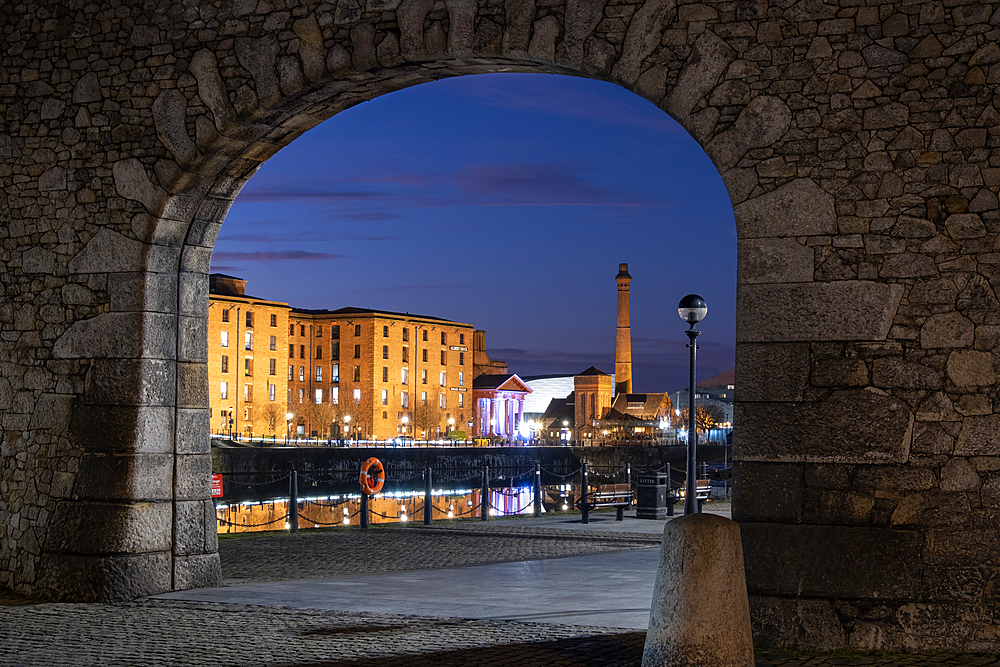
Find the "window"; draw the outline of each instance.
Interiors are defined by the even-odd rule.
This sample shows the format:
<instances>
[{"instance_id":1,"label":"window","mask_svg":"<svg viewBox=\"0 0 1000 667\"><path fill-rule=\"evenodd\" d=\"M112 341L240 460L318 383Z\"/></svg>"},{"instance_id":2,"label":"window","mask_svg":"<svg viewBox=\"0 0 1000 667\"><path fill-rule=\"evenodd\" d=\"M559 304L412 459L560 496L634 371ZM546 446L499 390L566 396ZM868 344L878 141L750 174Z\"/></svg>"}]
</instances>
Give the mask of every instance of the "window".
<instances>
[{"instance_id":1,"label":"window","mask_svg":"<svg viewBox=\"0 0 1000 667\"><path fill-rule=\"evenodd\" d=\"M220 384L220 399L227 399L228 395L228 382L222 381Z\"/></svg>"},{"instance_id":2,"label":"window","mask_svg":"<svg viewBox=\"0 0 1000 667\"><path fill-rule=\"evenodd\" d=\"M322 380L322 366L316 366L315 369L315 378L316 382L321 382Z\"/></svg>"},{"instance_id":3,"label":"window","mask_svg":"<svg viewBox=\"0 0 1000 667\"><path fill-rule=\"evenodd\" d=\"M253 325L253 313L249 310L245 315L246 328L247 327L252 327Z\"/></svg>"},{"instance_id":4,"label":"window","mask_svg":"<svg viewBox=\"0 0 1000 667\"><path fill-rule=\"evenodd\" d=\"M440 386L445 388L446 384L446 372L441 370L440 375Z\"/></svg>"},{"instance_id":5,"label":"window","mask_svg":"<svg viewBox=\"0 0 1000 667\"><path fill-rule=\"evenodd\" d=\"M323 350L322 346L317 346L316 349L316 354L315 358L318 359L322 359L322 350Z\"/></svg>"},{"instance_id":6,"label":"window","mask_svg":"<svg viewBox=\"0 0 1000 667\"><path fill-rule=\"evenodd\" d=\"M388 359L389 357L389 350L388 346L383 346L382 350L383 358L384 359Z\"/></svg>"},{"instance_id":7,"label":"window","mask_svg":"<svg viewBox=\"0 0 1000 667\"><path fill-rule=\"evenodd\" d=\"M426 363L428 360L428 351L426 348L421 351L422 353L422 362Z\"/></svg>"},{"instance_id":8,"label":"window","mask_svg":"<svg viewBox=\"0 0 1000 667\"><path fill-rule=\"evenodd\" d=\"M464 405L464 394L459 392L458 397L458 407L463 409Z\"/></svg>"},{"instance_id":9,"label":"window","mask_svg":"<svg viewBox=\"0 0 1000 667\"><path fill-rule=\"evenodd\" d=\"M406 368L402 368L401 371L401 384L408 384L408 369Z\"/></svg>"},{"instance_id":10,"label":"window","mask_svg":"<svg viewBox=\"0 0 1000 667\"><path fill-rule=\"evenodd\" d=\"M294 366L289 364L288 369L288 381L292 381L293 379L294 370Z\"/></svg>"},{"instance_id":11,"label":"window","mask_svg":"<svg viewBox=\"0 0 1000 667\"><path fill-rule=\"evenodd\" d=\"M305 377L305 367L300 365L299 370L299 378L298 378L300 382L303 382Z\"/></svg>"},{"instance_id":12,"label":"window","mask_svg":"<svg viewBox=\"0 0 1000 667\"><path fill-rule=\"evenodd\" d=\"M422 331L422 339L424 342L428 341L428 333L426 329Z\"/></svg>"},{"instance_id":13,"label":"window","mask_svg":"<svg viewBox=\"0 0 1000 667\"><path fill-rule=\"evenodd\" d=\"M221 373L228 373L228 355L221 355Z\"/></svg>"},{"instance_id":14,"label":"window","mask_svg":"<svg viewBox=\"0 0 1000 667\"><path fill-rule=\"evenodd\" d=\"M294 336L295 332L295 324L290 322L289 327L289 336Z\"/></svg>"},{"instance_id":15,"label":"window","mask_svg":"<svg viewBox=\"0 0 1000 667\"><path fill-rule=\"evenodd\" d=\"M304 389L300 388L299 391L299 402L301 405L304 401Z\"/></svg>"},{"instance_id":16,"label":"window","mask_svg":"<svg viewBox=\"0 0 1000 667\"><path fill-rule=\"evenodd\" d=\"M446 351L441 349L440 354L440 364L442 365L446 365Z\"/></svg>"},{"instance_id":17,"label":"window","mask_svg":"<svg viewBox=\"0 0 1000 667\"><path fill-rule=\"evenodd\" d=\"M382 381L384 382L388 382L388 367L383 367L382 372Z\"/></svg>"},{"instance_id":18,"label":"window","mask_svg":"<svg viewBox=\"0 0 1000 667\"><path fill-rule=\"evenodd\" d=\"M387 419L387 411L383 411L382 413L382 417L383 419Z\"/></svg>"},{"instance_id":19,"label":"window","mask_svg":"<svg viewBox=\"0 0 1000 667\"><path fill-rule=\"evenodd\" d=\"M354 336L359 337L361 334L361 325L357 324L359 325L355 325L354 332Z\"/></svg>"},{"instance_id":20,"label":"window","mask_svg":"<svg viewBox=\"0 0 1000 667\"><path fill-rule=\"evenodd\" d=\"M404 341L408 341L408 329L407 327L403 327L402 332L402 340Z\"/></svg>"},{"instance_id":21,"label":"window","mask_svg":"<svg viewBox=\"0 0 1000 667\"><path fill-rule=\"evenodd\" d=\"M316 329L316 338L322 338L323 336L323 327L321 326L317 326Z\"/></svg>"},{"instance_id":22,"label":"window","mask_svg":"<svg viewBox=\"0 0 1000 667\"><path fill-rule=\"evenodd\" d=\"M333 404L339 404L339 387L332 387L330 393L331 400L329 401Z\"/></svg>"},{"instance_id":23,"label":"window","mask_svg":"<svg viewBox=\"0 0 1000 667\"><path fill-rule=\"evenodd\" d=\"M330 382L339 382L339 364L331 364L331 377Z\"/></svg>"},{"instance_id":24,"label":"window","mask_svg":"<svg viewBox=\"0 0 1000 667\"><path fill-rule=\"evenodd\" d=\"M270 351L276 351L276 336L270 336L269 339L269 347Z\"/></svg>"},{"instance_id":25,"label":"window","mask_svg":"<svg viewBox=\"0 0 1000 667\"><path fill-rule=\"evenodd\" d=\"M246 331L244 339L245 343L245 350L253 350L253 331Z\"/></svg>"},{"instance_id":26,"label":"window","mask_svg":"<svg viewBox=\"0 0 1000 667\"><path fill-rule=\"evenodd\" d=\"M387 325L383 326L383 337L388 338L389 336L389 328Z\"/></svg>"},{"instance_id":27,"label":"window","mask_svg":"<svg viewBox=\"0 0 1000 667\"><path fill-rule=\"evenodd\" d=\"M360 381L360 367L358 366L354 366L353 371L353 381L357 382Z\"/></svg>"},{"instance_id":28,"label":"window","mask_svg":"<svg viewBox=\"0 0 1000 667\"><path fill-rule=\"evenodd\" d=\"M268 391L269 401L275 401L276 393L276 384L268 384Z\"/></svg>"},{"instance_id":29,"label":"window","mask_svg":"<svg viewBox=\"0 0 1000 667\"><path fill-rule=\"evenodd\" d=\"M401 391L401 407L406 408L409 406L408 401L408 392L405 391Z\"/></svg>"},{"instance_id":30,"label":"window","mask_svg":"<svg viewBox=\"0 0 1000 667\"><path fill-rule=\"evenodd\" d=\"M359 345L355 345L354 348L354 358L358 360L361 356L361 346Z\"/></svg>"},{"instance_id":31,"label":"window","mask_svg":"<svg viewBox=\"0 0 1000 667\"><path fill-rule=\"evenodd\" d=\"M442 392L442 393L439 394L439 406L442 410L446 408L446 394Z\"/></svg>"},{"instance_id":32,"label":"window","mask_svg":"<svg viewBox=\"0 0 1000 667\"><path fill-rule=\"evenodd\" d=\"M300 336L304 337L306 334L304 325L300 324L299 326L300 330Z\"/></svg>"},{"instance_id":33,"label":"window","mask_svg":"<svg viewBox=\"0 0 1000 667\"><path fill-rule=\"evenodd\" d=\"M335 360L339 360L339 341L334 341L331 345L331 359Z\"/></svg>"},{"instance_id":34,"label":"window","mask_svg":"<svg viewBox=\"0 0 1000 667\"><path fill-rule=\"evenodd\" d=\"M427 392L422 390L421 395L421 406L426 407L427 405Z\"/></svg>"},{"instance_id":35,"label":"window","mask_svg":"<svg viewBox=\"0 0 1000 667\"><path fill-rule=\"evenodd\" d=\"M402 349L402 362L406 363L407 361L408 363L408 347L404 346Z\"/></svg>"},{"instance_id":36,"label":"window","mask_svg":"<svg viewBox=\"0 0 1000 667\"><path fill-rule=\"evenodd\" d=\"M459 365L464 365L464 352L459 352Z\"/></svg>"},{"instance_id":37,"label":"window","mask_svg":"<svg viewBox=\"0 0 1000 667\"><path fill-rule=\"evenodd\" d=\"M272 327L276 327L277 325L277 315L275 314L270 314L270 326ZM270 400L274 400L273 398Z\"/></svg>"},{"instance_id":38,"label":"window","mask_svg":"<svg viewBox=\"0 0 1000 667\"><path fill-rule=\"evenodd\" d=\"M427 383L427 370L422 368L421 373L421 384L426 385Z\"/></svg>"},{"instance_id":39,"label":"window","mask_svg":"<svg viewBox=\"0 0 1000 667\"><path fill-rule=\"evenodd\" d=\"M299 349L299 358L305 358L305 346L300 344Z\"/></svg>"},{"instance_id":40,"label":"window","mask_svg":"<svg viewBox=\"0 0 1000 667\"><path fill-rule=\"evenodd\" d=\"M335 325L331 327L331 339L336 340L340 338L340 325Z\"/></svg>"},{"instance_id":41,"label":"window","mask_svg":"<svg viewBox=\"0 0 1000 667\"><path fill-rule=\"evenodd\" d=\"M359 389L354 389L353 392L353 397L355 404L360 404L361 398L361 390Z\"/></svg>"},{"instance_id":42,"label":"window","mask_svg":"<svg viewBox=\"0 0 1000 667\"><path fill-rule=\"evenodd\" d=\"M252 402L252 384L244 384L244 402Z\"/></svg>"},{"instance_id":43,"label":"window","mask_svg":"<svg viewBox=\"0 0 1000 667\"><path fill-rule=\"evenodd\" d=\"M225 331L220 332L221 336L221 347L229 347L229 334Z\"/></svg>"},{"instance_id":44,"label":"window","mask_svg":"<svg viewBox=\"0 0 1000 667\"><path fill-rule=\"evenodd\" d=\"M446 332L442 331L440 335L441 335L441 344L444 345L446 344Z\"/></svg>"},{"instance_id":45,"label":"window","mask_svg":"<svg viewBox=\"0 0 1000 667\"><path fill-rule=\"evenodd\" d=\"M269 375L274 376L276 375L276 359L269 359Z\"/></svg>"},{"instance_id":46,"label":"window","mask_svg":"<svg viewBox=\"0 0 1000 667\"><path fill-rule=\"evenodd\" d=\"M465 344L464 337L465 339L464 333L460 333L462 334L459 334L459 343L460 345L464 345Z\"/></svg>"},{"instance_id":47,"label":"window","mask_svg":"<svg viewBox=\"0 0 1000 667\"><path fill-rule=\"evenodd\" d=\"M244 363L244 372L246 376L252 376L252 368L253 362L252 358L245 358Z\"/></svg>"},{"instance_id":48,"label":"window","mask_svg":"<svg viewBox=\"0 0 1000 667\"><path fill-rule=\"evenodd\" d=\"M315 389L315 404L320 405L323 403L323 389Z\"/></svg>"},{"instance_id":49,"label":"window","mask_svg":"<svg viewBox=\"0 0 1000 667\"><path fill-rule=\"evenodd\" d=\"M384 405L388 405L388 390L383 389L381 392L381 404Z\"/></svg>"},{"instance_id":50,"label":"window","mask_svg":"<svg viewBox=\"0 0 1000 667\"><path fill-rule=\"evenodd\" d=\"M294 347L296 347L292 344L289 344L289 358L294 358Z\"/></svg>"},{"instance_id":51,"label":"window","mask_svg":"<svg viewBox=\"0 0 1000 667\"><path fill-rule=\"evenodd\" d=\"M223 309L221 313L223 322L229 322L229 309Z\"/></svg>"},{"instance_id":52,"label":"window","mask_svg":"<svg viewBox=\"0 0 1000 667\"><path fill-rule=\"evenodd\" d=\"M459 387L464 386L464 372L459 372Z\"/></svg>"}]
</instances>

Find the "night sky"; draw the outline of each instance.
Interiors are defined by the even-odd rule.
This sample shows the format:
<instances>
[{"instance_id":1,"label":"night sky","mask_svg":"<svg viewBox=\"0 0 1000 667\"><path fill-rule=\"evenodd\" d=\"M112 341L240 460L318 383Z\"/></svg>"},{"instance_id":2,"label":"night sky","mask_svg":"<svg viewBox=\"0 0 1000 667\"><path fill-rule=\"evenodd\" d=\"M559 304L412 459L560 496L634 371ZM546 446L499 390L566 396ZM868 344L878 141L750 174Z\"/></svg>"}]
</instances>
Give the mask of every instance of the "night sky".
<instances>
[{"instance_id":1,"label":"night sky","mask_svg":"<svg viewBox=\"0 0 1000 667\"><path fill-rule=\"evenodd\" d=\"M349 306L432 315L485 328L489 353L520 375L579 372L593 365L610 374L614 369L617 263L630 264L634 391L675 391L687 384L686 328L675 308L682 296L695 291L708 301L709 315L699 326L699 379L727 370L734 365L736 236L732 208L718 172L695 141L670 117L642 98L612 84L563 76L500 74L453 78L392 93L338 114L282 150L249 181L228 214L215 248L212 270L248 279L247 294L287 302L296 307L333 309Z\"/></svg>"}]
</instances>

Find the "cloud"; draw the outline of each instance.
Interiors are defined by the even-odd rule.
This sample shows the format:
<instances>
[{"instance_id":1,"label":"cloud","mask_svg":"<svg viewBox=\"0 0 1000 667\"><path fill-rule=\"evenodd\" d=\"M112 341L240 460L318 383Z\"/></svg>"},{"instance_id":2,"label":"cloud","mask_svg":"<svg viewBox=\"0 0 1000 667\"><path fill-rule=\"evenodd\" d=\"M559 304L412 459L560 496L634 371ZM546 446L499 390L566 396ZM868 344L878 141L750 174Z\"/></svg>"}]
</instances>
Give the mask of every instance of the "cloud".
<instances>
[{"instance_id":1,"label":"cloud","mask_svg":"<svg viewBox=\"0 0 1000 667\"><path fill-rule=\"evenodd\" d=\"M400 240L402 237L382 234L370 234L346 232L342 233L331 233L326 232L322 235L311 234L295 236L273 236L265 234L221 234L217 242L226 244L235 243L248 243L264 245L269 245L289 243L306 243L310 244L348 242L388 241ZM287 227L287 223L268 222L259 224L272 226L276 229Z\"/></svg>"},{"instance_id":2,"label":"cloud","mask_svg":"<svg viewBox=\"0 0 1000 667\"><path fill-rule=\"evenodd\" d=\"M299 250L291 250L289 251L257 251L251 252L223 251L214 253L213 258L225 261L311 261L337 259L345 256L328 253L321 253Z\"/></svg>"},{"instance_id":3,"label":"cloud","mask_svg":"<svg viewBox=\"0 0 1000 667\"><path fill-rule=\"evenodd\" d=\"M397 213L385 212L358 212L360 213L346 214L340 214L336 217L369 222L383 221L397 219L403 217Z\"/></svg>"},{"instance_id":4,"label":"cloud","mask_svg":"<svg viewBox=\"0 0 1000 667\"><path fill-rule=\"evenodd\" d=\"M342 191L322 188L316 189L309 189L298 187L271 187L258 189L252 188L246 188L237 196L237 201L241 203L250 203L296 201L315 201L327 203L353 201L370 201L379 199L382 195L378 192L359 190Z\"/></svg>"}]
</instances>

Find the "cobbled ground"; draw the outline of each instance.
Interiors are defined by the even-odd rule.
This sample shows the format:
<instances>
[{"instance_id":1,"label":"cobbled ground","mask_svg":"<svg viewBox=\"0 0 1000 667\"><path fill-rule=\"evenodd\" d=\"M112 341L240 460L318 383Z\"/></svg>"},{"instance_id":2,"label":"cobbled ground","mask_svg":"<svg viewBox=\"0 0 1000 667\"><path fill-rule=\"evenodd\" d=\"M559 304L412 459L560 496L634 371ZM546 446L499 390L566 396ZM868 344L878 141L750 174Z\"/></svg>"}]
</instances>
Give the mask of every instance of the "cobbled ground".
<instances>
[{"instance_id":1,"label":"cobbled ground","mask_svg":"<svg viewBox=\"0 0 1000 667\"><path fill-rule=\"evenodd\" d=\"M468 667L507 665L519 667L639 667L645 632L594 627L336 612L166 600L144 600L120 604L71 604L35 603L8 595L0 597L0 665L57 667L174 666L265 667ZM596 553L650 547L659 542L659 535L520 527L513 521L480 522L464 521L425 527L417 525L381 526L367 531L344 529L298 533L262 533L220 538L220 551L227 582L263 581L422 569ZM756 667L824 667L843 664L861 667L952 667L971 665L1000 666L996 657L946 654L911 655L839 653L831 655L804 654L758 650Z\"/></svg>"}]
</instances>

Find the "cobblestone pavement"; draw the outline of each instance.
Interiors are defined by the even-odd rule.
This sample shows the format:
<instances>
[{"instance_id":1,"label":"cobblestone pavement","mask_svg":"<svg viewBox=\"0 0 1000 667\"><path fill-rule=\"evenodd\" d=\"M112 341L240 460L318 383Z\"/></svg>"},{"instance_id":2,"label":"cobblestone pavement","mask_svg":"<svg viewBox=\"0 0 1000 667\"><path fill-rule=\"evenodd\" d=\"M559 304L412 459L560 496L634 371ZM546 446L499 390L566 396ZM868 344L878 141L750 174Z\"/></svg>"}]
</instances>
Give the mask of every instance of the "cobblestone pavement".
<instances>
[{"instance_id":1,"label":"cobblestone pavement","mask_svg":"<svg viewBox=\"0 0 1000 667\"><path fill-rule=\"evenodd\" d=\"M366 531L356 528L302 531L296 534L281 532L236 534L219 538L219 550L226 583L284 580L418 570L581 555L654 547L660 544L661 535L644 533L610 533L597 530L562 530L545 527L519 527L514 520L485 522L475 521L438 522L429 527L415 524L380 524Z\"/></svg>"},{"instance_id":2,"label":"cobblestone pavement","mask_svg":"<svg viewBox=\"0 0 1000 667\"><path fill-rule=\"evenodd\" d=\"M0 666L105 667L216 665L226 667L482 667L506 664L522 667L639 667L645 632L595 627L354 613L149 599L126 604L18 604L15 596L0 597ZM221 539L220 548L229 579L264 581L302 576L321 576L464 565L648 547L660 540L658 535L526 527L503 521L493 522L381 527L366 532L351 530L263 534ZM852 653L828 655L757 651L756 667L828 667L846 665L861 667L955 667L967 665L1000 666L996 657L938 654L918 656Z\"/></svg>"}]
</instances>

